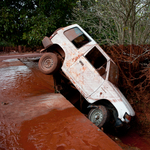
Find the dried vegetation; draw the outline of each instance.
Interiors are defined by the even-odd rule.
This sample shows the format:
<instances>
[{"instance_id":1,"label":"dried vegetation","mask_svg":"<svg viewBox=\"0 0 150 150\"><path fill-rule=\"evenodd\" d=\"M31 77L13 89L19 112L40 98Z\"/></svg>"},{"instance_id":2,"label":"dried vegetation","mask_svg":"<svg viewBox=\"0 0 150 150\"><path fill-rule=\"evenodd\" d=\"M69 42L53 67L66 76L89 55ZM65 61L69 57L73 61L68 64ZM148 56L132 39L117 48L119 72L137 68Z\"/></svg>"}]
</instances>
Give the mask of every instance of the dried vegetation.
<instances>
[{"instance_id":1,"label":"dried vegetation","mask_svg":"<svg viewBox=\"0 0 150 150\"><path fill-rule=\"evenodd\" d=\"M149 129L150 124L150 120L148 116L150 116L150 88L150 45L141 45L137 46L133 45L125 46L119 45L121 46L110 46L112 47L107 46L103 46L103 48L111 57L116 63L118 65L120 72L119 87L124 94L127 98L134 108L136 112L136 123L145 130L142 130L143 132L147 130L148 127Z\"/></svg>"}]
</instances>

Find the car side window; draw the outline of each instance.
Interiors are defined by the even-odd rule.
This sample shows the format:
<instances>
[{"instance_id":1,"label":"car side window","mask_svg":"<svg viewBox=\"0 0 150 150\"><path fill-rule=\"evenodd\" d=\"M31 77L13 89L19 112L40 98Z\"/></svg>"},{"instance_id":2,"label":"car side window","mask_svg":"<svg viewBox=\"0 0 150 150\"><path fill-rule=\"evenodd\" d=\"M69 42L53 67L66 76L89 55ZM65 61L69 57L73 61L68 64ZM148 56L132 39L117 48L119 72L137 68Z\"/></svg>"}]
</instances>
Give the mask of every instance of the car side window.
<instances>
[{"instance_id":1,"label":"car side window","mask_svg":"<svg viewBox=\"0 0 150 150\"><path fill-rule=\"evenodd\" d=\"M107 59L103 56L101 52L95 47L89 51L87 55L86 53L86 57L85 55L86 58L97 71L100 75L101 76L105 79L106 77L106 72L107 74L106 69Z\"/></svg>"},{"instance_id":2,"label":"car side window","mask_svg":"<svg viewBox=\"0 0 150 150\"><path fill-rule=\"evenodd\" d=\"M72 28L64 32L64 35L74 44L76 48L80 48L86 44L90 42L90 41L86 35L77 27L73 27L75 28Z\"/></svg>"}]
</instances>

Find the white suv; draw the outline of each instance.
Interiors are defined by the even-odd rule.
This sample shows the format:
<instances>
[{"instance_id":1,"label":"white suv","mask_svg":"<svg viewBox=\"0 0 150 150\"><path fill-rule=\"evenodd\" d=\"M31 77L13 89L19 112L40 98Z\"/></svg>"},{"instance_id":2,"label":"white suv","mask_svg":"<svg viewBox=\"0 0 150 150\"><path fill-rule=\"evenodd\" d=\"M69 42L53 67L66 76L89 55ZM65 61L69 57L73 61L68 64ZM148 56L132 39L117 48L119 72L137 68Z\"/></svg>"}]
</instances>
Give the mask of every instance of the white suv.
<instances>
[{"instance_id":1,"label":"white suv","mask_svg":"<svg viewBox=\"0 0 150 150\"><path fill-rule=\"evenodd\" d=\"M118 79L119 71L118 73L118 68L111 58L107 55L101 47L78 25L74 24L69 26L57 29L49 38L45 37L42 41L44 48L41 52L47 52L40 58L39 63L39 68L43 73L48 74L55 74L60 69L63 73L71 82L82 95L89 105L88 108L89 108L88 117L93 123L99 127L103 126L113 118L115 126L121 126L124 124L128 124L133 116L135 116L135 112L127 100L121 92L117 87Z\"/></svg>"}]
</instances>

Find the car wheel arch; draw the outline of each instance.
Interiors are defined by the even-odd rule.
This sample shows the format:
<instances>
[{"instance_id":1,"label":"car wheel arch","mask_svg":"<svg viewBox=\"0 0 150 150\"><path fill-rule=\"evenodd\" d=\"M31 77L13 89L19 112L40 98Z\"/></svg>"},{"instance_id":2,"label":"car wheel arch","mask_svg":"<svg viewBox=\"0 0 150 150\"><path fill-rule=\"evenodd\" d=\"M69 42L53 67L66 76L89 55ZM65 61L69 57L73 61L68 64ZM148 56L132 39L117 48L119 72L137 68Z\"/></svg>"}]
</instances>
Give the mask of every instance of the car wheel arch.
<instances>
[{"instance_id":1,"label":"car wheel arch","mask_svg":"<svg viewBox=\"0 0 150 150\"><path fill-rule=\"evenodd\" d=\"M95 108L99 105L102 105L106 107L107 109L112 111L113 113L114 118L117 119L118 117L118 112L114 105L112 104L110 100L106 99L101 99L89 105L88 108L93 109L91 108Z\"/></svg>"},{"instance_id":2,"label":"car wheel arch","mask_svg":"<svg viewBox=\"0 0 150 150\"><path fill-rule=\"evenodd\" d=\"M62 59L66 58L65 57L65 52L61 46L57 44L54 44L52 45L47 48L46 48L44 52L51 52L56 53L63 58Z\"/></svg>"}]
</instances>

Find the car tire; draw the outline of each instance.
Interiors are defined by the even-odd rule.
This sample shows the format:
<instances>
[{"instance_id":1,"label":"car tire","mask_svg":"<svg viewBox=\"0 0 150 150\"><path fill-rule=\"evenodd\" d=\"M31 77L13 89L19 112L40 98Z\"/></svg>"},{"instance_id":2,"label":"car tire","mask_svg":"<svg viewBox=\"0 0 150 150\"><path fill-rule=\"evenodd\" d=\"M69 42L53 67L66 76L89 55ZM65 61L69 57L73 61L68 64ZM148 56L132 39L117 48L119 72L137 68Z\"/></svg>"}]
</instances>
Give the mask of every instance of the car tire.
<instances>
[{"instance_id":1,"label":"car tire","mask_svg":"<svg viewBox=\"0 0 150 150\"><path fill-rule=\"evenodd\" d=\"M42 56L39 61L38 66L41 72L45 74L52 74L56 72L60 67L60 60L57 56L56 54L49 52L51 53L46 53L43 55Z\"/></svg>"},{"instance_id":2,"label":"car tire","mask_svg":"<svg viewBox=\"0 0 150 150\"><path fill-rule=\"evenodd\" d=\"M107 108L101 105L99 105L99 106L95 108L90 110L88 114L88 119L92 122L97 126L100 128L100 127L104 126L104 124L108 121L109 113L108 115L108 110L106 109Z\"/></svg>"}]
</instances>

